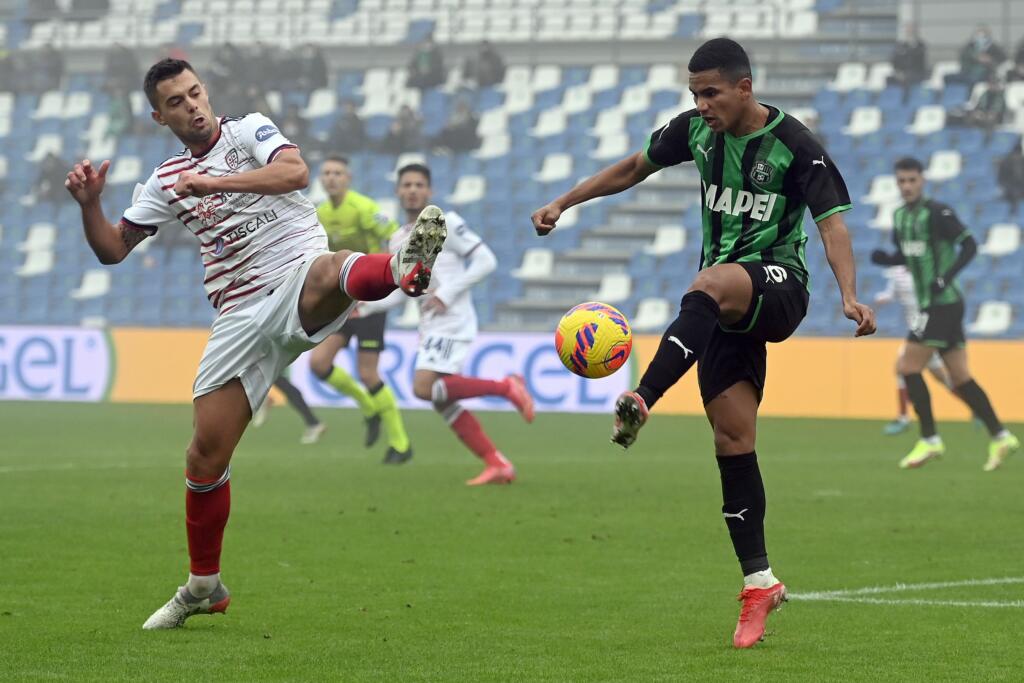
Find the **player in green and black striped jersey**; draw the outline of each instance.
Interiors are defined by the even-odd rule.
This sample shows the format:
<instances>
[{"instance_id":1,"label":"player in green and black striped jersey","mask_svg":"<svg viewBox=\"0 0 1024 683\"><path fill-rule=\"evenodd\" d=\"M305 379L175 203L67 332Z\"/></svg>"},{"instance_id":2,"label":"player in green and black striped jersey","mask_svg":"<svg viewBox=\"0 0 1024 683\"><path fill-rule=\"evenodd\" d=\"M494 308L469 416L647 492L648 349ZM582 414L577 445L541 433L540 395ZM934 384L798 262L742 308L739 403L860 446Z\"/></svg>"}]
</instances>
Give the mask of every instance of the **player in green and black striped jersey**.
<instances>
[{"instance_id":1,"label":"player in green and black striped jersey","mask_svg":"<svg viewBox=\"0 0 1024 683\"><path fill-rule=\"evenodd\" d=\"M849 236L840 214L851 207L844 181L823 147L801 123L776 108L759 103L753 95L750 62L741 45L723 38L709 41L696 50L689 63L689 84L696 106L653 133L646 147L585 181L532 215L535 228L541 236L551 231L564 210L594 198L627 190L664 167L694 160L702 179L703 246L700 267L637 390L623 394L617 402L613 441L628 448L657 400L697 362L700 389L712 427L725 504L722 509L744 577L743 607L733 640L736 647L750 647L762 637L767 616L785 598L785 587L775 579L768 562L764 539L765 496L755 452L756 417L766 377L766 342L779 342L791 336L807 312L808 287L803 216L808 207L820 230L828 259L839 283L845 315L857 323L856 336L875 332L874 313L857 301L854 262Z\"/></svg>"},{"instance_id":2,"label":"player in green and black striped jersey","mask_svg":"<svg viewBox=\"0 0 1024 683\"><path fill-rule=\"evenodd\" d=\"M893 238L896 249L894 254L875 249L871 260L880 265L906 265L912 276L921 314L908 335L907 344L898 361L898 370L904 379L909 398L919 418L921 437L912 450L900 463L901 468L916 468L943 454L945 449L937 432L932 412L930 394L921 374L937 349L949 373L954 392L986 426L991 436L988 459L984 467L987 472L998 468L1009 454L1020 448L1020 441L1007 431L996 415L986 394L971 376L968 366L963 325L964 309L963 293L955 278L977 253L976 242L949 206L924 196L923 166L916 158L903 158L895 163L896 180L905 204L897 209L894 216Z\"/></svg>"}]
</instances>

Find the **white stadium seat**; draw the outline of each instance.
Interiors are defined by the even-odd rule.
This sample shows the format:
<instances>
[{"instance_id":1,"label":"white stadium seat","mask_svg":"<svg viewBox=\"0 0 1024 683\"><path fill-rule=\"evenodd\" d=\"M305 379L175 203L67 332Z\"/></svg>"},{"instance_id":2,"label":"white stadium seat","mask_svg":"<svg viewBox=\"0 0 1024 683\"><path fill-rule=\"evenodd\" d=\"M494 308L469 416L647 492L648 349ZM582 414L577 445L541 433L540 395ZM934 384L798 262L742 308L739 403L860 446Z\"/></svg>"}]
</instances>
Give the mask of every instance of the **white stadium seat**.
<instances>
[{"instance_id":1,"label":"white stadium seat","mask_svg":"<svg viewBox=\"0 0 1024 683\"><path fill-rule=\"evenodd\" d=\"M927 87L937 90L942 90L945 86L945 77L954 74L959 73L960 67L959 62L955 61L941 61L934 64L931 77L927 83Z\"/></svg>"},{"instance_id":2,"label":"white stadium seat","mask_svg":"<svg viewBox=\"0 0 1024 683\"><path fill-rule=\"evenodd\" d=\"M955 150L942 150L934 153L931 158L928 167L925 171L925 178L931 181L941 182L955 178L960 175L962 167L962 158L960 152Z\"/></svg>"},{"instance_id":3,"label":"white stadium seat","mask_svg":"<svg viewBox=\"0 0 1024 683\"><path fill-rule=\"evenodd\" d=\"M526 280L549 277L553 273L554 267L554 254L550 249L542 248L530 248L525 250L520 267L512 271L512 275L518 279L522 279Z\"/></svg>"},{"instance_id":4,"label":"white stadium seat","mask_svg":"<svg viewBox=\"0 0 1024 683\"><path fill-rule=\"evenodd\" d=\"M682 251L685 247L686 239L686 232L683 227L672 225L660 226L655 235L654 243L644 248L645 253L656 256L664 256Z\"/></svg>"},{"instance_id":5,"label":"white stadium seat","mask_svg":"<svg viewBox=\"0 0 1024 683\"><path fill-rule=\"evenodd\" d=\"M53 271L54 259L53 251L47 250L45 251L33 251L28 253L26 259L25 263L16 270L16 274L21 277L31 277L45 274Z\"/></svg>"},{"instance_id":6,"label":"white stadium seat","mask_svg":"<svg viewBox=\"0 0 1024 683\"><path fill-rule=\"evenodd\" d=\"M869 227L876 229L887 231L893 229L893 218L895 210L903 204L900 198L895 200L887 201L879 204L875 218L869 221Z\"/></svg>"},{"instance_id":7,"label":"white stadium seat","mask_svg":"<svg viewBox=\"0 0 1024 683\"><path fill-rule=\"evenodd\" d=\"M114 160L108 176L108 182L113 185L129 183L135 183L143 175L142 162L139 157L131 155L125 155Z\"/></svg>"},{"instance_id":8,"label":"white stadium seat","mask_svg":"<svg viewBox=\"0 0 1024 683\"><path fill-rule=\"evenodd\" d=\"M306 118L318 118L335 112L337 108L336 93L334 89L328 88L324 88L313 91L311 95L306 109L302 112L302 116Z\"/></svg>"},{"instance_id":9,"label":"white stadium seat","mask_svg":"<svg viewBox=\"0 0 1024 683\"><path fill-rule=\"evenodd\" d=\"M18 249L24 252L41 251L50 250L54 246L57 231L55 225L48 223L38 223L31 226L28 231L25 240L18 245Z\"/></svg>"},{"instance_id":10,"label":"white stadium seat","mask_svg":"<svg viewBox=\"0 0 1024 683\"><path fill-rule=\"evenodd\" d=\"M566 114L575 114L588 111L592 105L592 92L587 85L578 85L566 89L563 98L561 108Z\"/></svg>"},{"instance_id":11,"label":"white stadium seat","mask_svg":"<svg viewBox=\"0 0 1024 683\"><path fill-rule=\"evenodd\" d=\"M109 269L89 269L83 274L83 278L79 287L71 291L70 295L73 299L80 300L95 298L104 296L110 291L111 277Z\"/></svg>"},{"instance_id":12,"label":"white stadium seat","mask_svg":"<svg viewBox=\"0 0 1024 683\"><path fill-rule=\"evenodd\" d=\"M573 166L573 159L571 155L563 153L553 153L547 155L544 159L541 171L533 176L536 181L544 183L562 181L570 177Z\"/></svg>"},{"instance_id":13,"label":"white stadium seat","mask_svg":"<svg viewBox=\"0 0 1024 683\"><path fill-rule=\"evenodd\" d=\"M842 132L853 137L858 137L878 131L881 127L882 119L882 114L880 108L873 106L858 107L853 110L849 124L841 130Z\"/></svg>"},{"instance_id":14,"label":"white stadium seat","mask_svg":"<svg viewBox=\"0 0 1024 683\"><path fill-rule=\"evenodd\" d=\"M672 306L667 299L659 298L646 298L639 302L637 312L631 322L632 330L642 332L655 331L662 332L672 319Z\"/></svg>"},{"instance_id":15,"label":"white stadium seat","mask_svg":"<svg viewBox=\"0 0 1024 683\"><path fill-rule=\"evenodd\" d=\"M630 139L628 133L622 132L606 134L600 137L598 146L591 154L592 158L600 160L617 159L621 158L627 154L630 150Z\"/></svg>"},{"instance_id":16,"label":"white stadium seat","mask_svg":"<svg viewBox=\"0 0 1024 683\"><path fill-rule=\"evenodd\" d=\"M838 69L835 79L828 84L829 89L841 92L846 92L864 87L867 77L867 68L865 64L857 62L842 63Z\"/></svg>"},{"instance_id":17,"label":"white stadium seat","mask_svg":"<svg viewBox=\"0 0 1024 683\"><path fill-rule=\"evenodd\" d=\"M607 64L601 64L593 67L588 81L588 85L593 92L598 92L616 87L619 82L619 69L617 65Z\"/></svg>"},{"instance_id":18,"label":"white stadium seat","mask_svg":"<svg viewBox=\"0 0 1024 683\"><path fill-rule=\"evenodd\" d=\"M546 110L540 113L537 124L529 133L535 137L547 137L563 133L567 127L567 120L566 113L559 108Z\"/></svg>"},{"instance_id":19,"label":"white stadium seat","mask_svg":"<svg viewBox=\"0 0 1024 683\"><path fill-rule=\"evenodd\" d=\"M988 232L985 243L979 247L979 252L988 256L1000 257L1015 253L1020 248L1021 240L1021 229L1017 224L1002 223L993 225Z\"/></svg>"},{"instance_id":20,"label":"white stadium seat","mask_svg":"<svg viewBox=\"0 0 1024 683\"><path fill-rule=\"evenodd\" d=\"M613 303L624 301L630 297L632 286L631 276L626 273L611 273L603 276L601 281L600 288L594 295L595 300Z\"/></svg>"},{"instance_id":21,"label":"white stadium seat","mask_svg":"<svg viewBox=\"0 0 1024 683\"><path fill-rule=\"evenodd\" d=\"M1009 329L1012 319L1012 308L1009 303L1001 301L985 301L980 307L977 319L967 326L968 333L982 335L996 335L1004 333Z\"/></svg>"},{"instance_id":22,"label":"white stadium seat","mask_svg":"<svg viewBox=\"0 0 1024 683\"><path fill-rule=\"evenodd\" d=\"M919 136L929 135L937 132L945 128L946 116L945 108L940 105L928 105L920 107L915 113L914 121L906 128L907 132Z\"/></svg>"},{"instance_id":23,"label":"white stadium seat","mask_svg":"<svg viewBox=\"0 0 1024 683\"><path fill-rule=\"evenodd\" d=\"M876 63L871 66L865 86L869 90L876 92L883 90L886 86L889 78L893 71L891 62L886 61Z\"/></svg>"},{"instance_id":24,"label":"white stadium seat","mask_svg":"<svg viewBox=\"0 0 1024 683\"><path fill-rule=\"evenodd\" d=\"M473 153L474 158L483 160L499 158L507 155L511 148L511 137L506 133L492 134L483 136L483 143L480 148Z\"/></svg>"},{"instance_id":25,"label":"white stadium seat","mask_svg":"<svg viewBox=\"0 0 1024 683\"><path fill-rule=\"evenodd\" d=\"M623 132L626 128L626 115L621 109L615 108L603 110L597 115L594 127L588 132L592 135L599 136L615 133Z\"/></svg>"},{"instance_id":26,"label":"white stadium seat","mask_svg":"<svg viewBox=\"0 0 1024 683\"><path fill-rule=\"evenodd\" d=\"M479 175L468 175L459 177L453 192L446 200L452 204L460 206L480 201L485 197L486 191L486 181L484 177Z\"/></svg>"}]
</instances>

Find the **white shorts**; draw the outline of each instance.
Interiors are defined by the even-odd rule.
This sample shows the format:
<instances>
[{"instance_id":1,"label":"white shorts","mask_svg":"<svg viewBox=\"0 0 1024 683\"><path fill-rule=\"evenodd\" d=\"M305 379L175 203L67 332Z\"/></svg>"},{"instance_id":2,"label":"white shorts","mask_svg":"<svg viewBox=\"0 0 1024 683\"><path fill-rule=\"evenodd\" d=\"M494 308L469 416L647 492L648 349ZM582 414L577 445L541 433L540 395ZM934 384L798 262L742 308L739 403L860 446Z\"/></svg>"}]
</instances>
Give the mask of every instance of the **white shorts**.
<instances>
[{"instance_id":1,"label":"white shorts","mask_svg":"<svg viewBox=\"0 0 1024 683\"><path fill-rule=\"evenodd\" d=\"M299 320L299 299L306 276L313 263L320 255L316 254L293 271L271 292L216 318L200 363L193 389L193 399L210 393L236 378L241 380L253 412L259 408L273 383L301 353L316 346L328 336L340 330L348 317L352 307L312 336L306 334Z\"/></svg>"},{"instance_id":2,"label":"white shorts","mask_svg":"<svg viewBox=\"0 0 1024 683\"><path fill-rule=\"evenodd\" d=\"M458 374L461 370L473 341L432 335L421 337L415 364L415 370L428 370L443 374Z\"/></svg>"}]
</instances>

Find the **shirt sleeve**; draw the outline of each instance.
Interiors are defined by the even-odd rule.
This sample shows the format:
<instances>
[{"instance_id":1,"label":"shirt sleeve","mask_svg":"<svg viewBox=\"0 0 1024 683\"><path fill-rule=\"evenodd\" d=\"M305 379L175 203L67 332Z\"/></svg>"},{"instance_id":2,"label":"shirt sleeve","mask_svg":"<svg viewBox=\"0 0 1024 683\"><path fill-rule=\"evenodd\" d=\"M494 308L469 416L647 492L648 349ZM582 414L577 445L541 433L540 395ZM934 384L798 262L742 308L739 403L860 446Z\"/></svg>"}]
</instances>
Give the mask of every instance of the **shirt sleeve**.
<instances>
[{"instance_id":1,"label":"shirt sleeve","mask_svg":"<svg viewBox=\"0 0 1024 683\"><path fill-rule=\"evenodd\" d=\"M132 205L125 210L121 219L122 223L144 231L151 236L157 233L159 228L172 225L177 221L176 214L166 198L159 190L159 180L154 172L144 186L137 184L133 194Z\"/></svg>"},{"instance_id":2,"label":"shirt sleeve","mask_svg":"<svg viewBox=\"0 0 1024 683\"><path fill-rule=\"evenodd\" d=\"M470 229L462 218L453 212L449 212L446 216L446 221L448 233L443 246L444 250L452 252L463 258L467 257L483 243L482 239Z\"/></svg>"},{"instance_id":3,"label":"shirt sleeve","mask_svg":"<svg viewBox=\"0 0 1024 683\"><path fill-rule=\"evenodd\" d=\"M797 188L803 200L809 208L814 221L818 223L831 215L852 209L852 203L844 180L838 168L819 141L808 131L804 129L792 163L795 167L795 179Z\"/></svg>"},{"instance_id":4,"label":"shirt sleeve","mask_svg":"<svg viewBox=\"0 0 1024 683\"><path fill-rule=\"evenodd\" d=\"M693 160L693 155L689 143L689 135L690 121L697 115L695 110L690 110L675 117L667 124L652 133L643 152L646 159L651 165L663 168L676 165L683 162Z\"/></svg>"},{"instance_id":5,"label":"shirt sleeve","mask_svg":"<svg viewBox=\"0 0 1024 683\"><path fill-rule=\"evenodd\" d=\"M269 118L259 113L253 113L248 115L241 120L240 141L261 166L271 163L278 153L286 149L297 149L298 147L284 136Z\"/></svg>"},{"instance_id":6,"label":"shirt sleeve","mask_svg":"<svg viewBox=\"0 0 1024 683\"><path fill-rule=\"evenodd\" d=\"M391 237L398 228L397 223L384 213L376 201L371 200L367 200L363 206L361 212L361 224L367 229L371 230L378 235L381 240L385 240Z\"/></svg>"},{"instance_id":7,"label":"shirt sleeve","mask_svg":"<svg viewBox=\"0 0 1024 683\"><path fill-rule=\"evenodd\" d=\"M960 242L970 234L966 227L962 224L958 217L952 208L943 204L935 205L932 215L932 229L937 237L956 242Z\"/></svg>"}]
</instances>

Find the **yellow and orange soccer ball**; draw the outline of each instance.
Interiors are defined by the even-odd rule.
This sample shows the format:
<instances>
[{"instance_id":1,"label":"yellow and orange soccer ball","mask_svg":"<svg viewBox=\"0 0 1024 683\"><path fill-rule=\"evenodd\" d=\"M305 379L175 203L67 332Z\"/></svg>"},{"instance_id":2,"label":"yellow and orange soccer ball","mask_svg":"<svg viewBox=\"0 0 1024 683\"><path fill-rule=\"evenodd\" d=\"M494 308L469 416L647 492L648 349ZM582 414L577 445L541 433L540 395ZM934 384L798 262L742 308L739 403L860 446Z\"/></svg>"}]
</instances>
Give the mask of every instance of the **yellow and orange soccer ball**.
<instances>
[{"instance_id":1,"label":"yellow and orange soccer ball","mask_svg":"<svg viewBox=\"0 0 1024 683\"><path fill-rule=\"evenodd\" d=\"M580 376L592 379L602 378L611 375L626 363L632 349L632 332L626 317L614 307L600 302L586 302L573 307L561 319L555 332L555 346L561 360L567 369Z\"/></svg>"}]
</instances>

